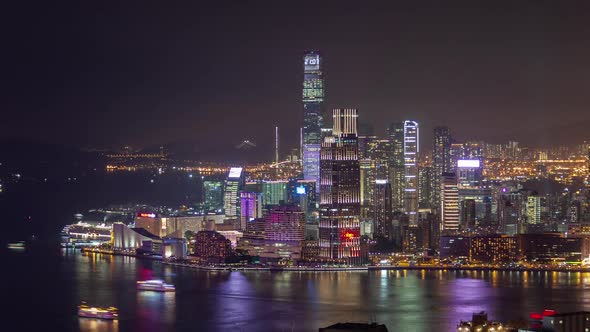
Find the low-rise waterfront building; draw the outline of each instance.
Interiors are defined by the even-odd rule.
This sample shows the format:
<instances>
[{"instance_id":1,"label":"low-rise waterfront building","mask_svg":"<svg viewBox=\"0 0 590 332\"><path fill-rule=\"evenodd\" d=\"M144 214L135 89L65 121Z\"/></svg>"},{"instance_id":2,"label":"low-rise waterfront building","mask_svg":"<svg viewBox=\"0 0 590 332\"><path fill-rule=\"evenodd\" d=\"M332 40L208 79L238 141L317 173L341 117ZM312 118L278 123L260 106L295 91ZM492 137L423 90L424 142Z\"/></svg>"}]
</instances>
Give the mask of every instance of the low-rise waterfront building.
<instances>
[{"instance_id":1,"label":"low-rise waterfront building","mask_svg":"<svg viewBox=\"0 0 590 332\"><path fill-rule=\"evenodd\" d=\"M231 247L231 241L219 233L215 231L199 231L195 236L194 255L205 258L211 258L224 259L231 255L232 250Z\"/></svg>"},{"instance_id":2,"label":"low-rise waterfront building","mask_svg":"<svg viewBox=\"0 0 590 332\"><path fill-rule=\"evenodd\" d=\"M541 234L520 234L520 250L525 259L534 260L562 261L571 262L578 262L589 255L590 247L588 238L580 237L567 237L561 233L545 233Z\"/></svg>"},{"instance_id":3,"label":"low-rise waterfront building","mask_svg":"<svg viewBox=\"0 0 590 332\"><path fill-rule=\"evenodd\" d=\"M494 263L507 262L518 260L518 238L504 235L490 235L488 236L475 236L471 238L470 251L470 262Z\"/></svg>"}]
</instances>

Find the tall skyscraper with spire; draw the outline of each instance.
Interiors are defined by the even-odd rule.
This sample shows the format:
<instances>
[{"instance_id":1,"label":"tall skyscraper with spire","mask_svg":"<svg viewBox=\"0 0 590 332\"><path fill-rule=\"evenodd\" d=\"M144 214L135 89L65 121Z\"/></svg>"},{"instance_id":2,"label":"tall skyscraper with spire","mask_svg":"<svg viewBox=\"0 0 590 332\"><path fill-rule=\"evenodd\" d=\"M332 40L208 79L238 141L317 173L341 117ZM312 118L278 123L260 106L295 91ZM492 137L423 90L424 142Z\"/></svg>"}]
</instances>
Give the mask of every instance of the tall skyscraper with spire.
<instances>
[{"instance_id":1,"label":"tall skyscraper with spire","mask_svg":"<svg viewBox=\"0 0 590 332\"><path fill-rule=\"evenodd\" d=\"M322 58L319 53L314 51L304 53L303 62L304 75L302 96L304 111L303 121L302 146L303 170L304 180L316 180L316 191L319 192L320 166L320 152L322 135L323 115L324 87L322 68Z\"/></svg>"},{"instance_id":2,"label":"tall skyscraper with spire","mask_svg":"<svg viewBox=\"0 0 590 332\"><path fill-rule=\"evenodd\" d=\"M357 109L334 109L333 114L333 124L332 135L324 137L321 149L320 168L321 172L319 240L320 256L332 260L342 260L352 263L360 263L360 226L359 222L360 212L360 169L358 155Z\"/></svg>"},{"instance_id":3,"label":"tall skyscraper with spire","mask_svg":"<svg viewBox=\"0 0 590 332\"><path fill-rule=\"evenodd\" d=\"M418 179L418 165L419 143L419 126L417 121L407 120L404 123L404 164L405 170L404 209L409 218L410 224L416 224L418 220L418 192L419 188Z\"/></svg>"}]
</instances>

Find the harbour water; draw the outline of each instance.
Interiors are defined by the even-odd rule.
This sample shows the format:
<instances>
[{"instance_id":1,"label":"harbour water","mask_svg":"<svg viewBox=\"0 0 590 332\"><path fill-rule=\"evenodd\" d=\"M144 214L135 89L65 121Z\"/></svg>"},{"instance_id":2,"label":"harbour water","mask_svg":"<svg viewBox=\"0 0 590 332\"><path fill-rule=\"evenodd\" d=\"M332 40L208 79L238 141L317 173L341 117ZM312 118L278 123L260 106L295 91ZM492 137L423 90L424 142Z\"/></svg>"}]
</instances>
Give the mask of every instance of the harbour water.
<instances>
[{"instance_id":1,"label":"harbour water","mask_svg":"<svg viewBox=\"0 0 590 332\"><path fill-rule=\"evenodd\" d=\"M491 319L502 321L524 319L532 312L548 308L560 311L590 310L590 273L574 272L446 271L414 271L282 272L258 271L205 271L166 265L156 261L62 249L57 246L30 246L22 250L3 250L2 282L9 309L6 321L18 321L21 331L37 330L66 331L313 331L336 322L352 321L361 322L376 321L386 324L390 331L453 331L460 319L469 320L473 312L485 310ZM76 317L76 307L81 301L100 306L115 306L119 308L120 319L114 323ZM177 286L175 293L137 292L134 282L157 277Z\"/></svg>"}]
</instances>

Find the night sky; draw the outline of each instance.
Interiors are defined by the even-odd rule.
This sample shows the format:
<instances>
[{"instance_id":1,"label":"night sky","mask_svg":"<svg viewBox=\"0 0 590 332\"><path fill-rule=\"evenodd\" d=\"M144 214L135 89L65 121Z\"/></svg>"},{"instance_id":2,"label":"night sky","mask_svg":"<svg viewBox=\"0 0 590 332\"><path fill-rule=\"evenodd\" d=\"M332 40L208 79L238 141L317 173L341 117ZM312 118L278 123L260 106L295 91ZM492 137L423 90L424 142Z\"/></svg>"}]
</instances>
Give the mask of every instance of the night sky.
<instances>
[{"instance_id":1,"label":"night sky","mask_svg":"<svg viewBox=\"0 0 590 332\"><path fill-rule=\"evenodd\" d=\"M448 124L458 139L483 139L498 143L513 139L536 145L590 140L590 91L590 7L583 1L406 1L393 5L389 3L328 1L266 2L244 1L175 2L117 1L40 1L36 4L20 2L3 6L0 16L2 39L1 137L13 137L80 146L148 145L187 140L204 145L238 143L244 139L265 143L272 139L274 124L281 127L283 145L296 145L302 120L302 55L305 50L318 49L324 55L327 107L357 107L362 121L374 124L377 134L383 133L387 123L412 118L422 123L422 141L429 145L433 125Z\"/></svg>"}]
</instances>

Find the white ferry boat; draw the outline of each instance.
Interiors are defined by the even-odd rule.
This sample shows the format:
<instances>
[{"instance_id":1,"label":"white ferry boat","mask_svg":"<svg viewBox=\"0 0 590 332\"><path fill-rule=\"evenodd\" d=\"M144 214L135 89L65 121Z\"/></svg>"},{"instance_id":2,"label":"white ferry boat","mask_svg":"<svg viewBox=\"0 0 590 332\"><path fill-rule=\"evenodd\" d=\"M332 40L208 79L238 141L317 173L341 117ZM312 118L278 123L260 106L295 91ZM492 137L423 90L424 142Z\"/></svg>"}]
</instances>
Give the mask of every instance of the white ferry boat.
<instances>
[{"instance_id":1,"label":"white ferry boat","mask_svg":"<svg viewBox=\"0 0 590 332\"><path fill-rule=\"evenodd\" d=\"M18 242L12 243L8 243L7 246L10 249L24 249L26 247L26 243L24 241L20 241Z\"/></svg>"},{"instance_id":2,"label":"white ferry boat","mask_svg":"<svg viewBox=\"0 0 590 332\"><path fill-rule=\"evenodd\" d=\"M137 288L140 290L154 291L163 292L174 292L175 290L175 286L173 285L164 283L164 281L160 280L148 280L146 281L137 281Z\"/></svg>"},{"instance_id":3,"label":"white ferry boat","mask_svg":"<svg viewBox=\"0 0 590 332\"><path fill-rule=\"evenodd\" d=\"M81 304L78 308L78 316L88 318L95 318L100 319L113 320L118 319L118 309L114 307L109 307L105 308L99 307L91 307L85 304Z\"/></svg>"}]
</instances>

